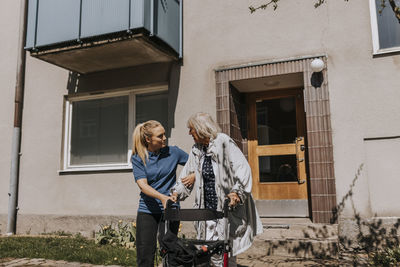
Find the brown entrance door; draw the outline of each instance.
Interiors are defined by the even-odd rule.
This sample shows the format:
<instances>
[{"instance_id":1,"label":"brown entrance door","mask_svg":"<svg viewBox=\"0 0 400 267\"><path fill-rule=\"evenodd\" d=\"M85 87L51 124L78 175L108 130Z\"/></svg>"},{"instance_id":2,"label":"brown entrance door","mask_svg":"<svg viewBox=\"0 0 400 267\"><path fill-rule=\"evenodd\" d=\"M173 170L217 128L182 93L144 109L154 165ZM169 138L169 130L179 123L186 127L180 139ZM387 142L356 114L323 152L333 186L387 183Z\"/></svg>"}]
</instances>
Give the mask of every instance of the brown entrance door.
<instances>
[{"instance_id":1,"label":"brown entrance door","mask_svg":"<svg viewBox=\"0 0 400 267\"><path fill-rule=\"evenodd\" d=\"M248 159L252 169L253 183L253 194L261 214L265 216L273 216L308 217L306 162L305 147L305 118L303 94L303 89L290 89L247 94L248 118Z\"/></svg>"}]
</instances>

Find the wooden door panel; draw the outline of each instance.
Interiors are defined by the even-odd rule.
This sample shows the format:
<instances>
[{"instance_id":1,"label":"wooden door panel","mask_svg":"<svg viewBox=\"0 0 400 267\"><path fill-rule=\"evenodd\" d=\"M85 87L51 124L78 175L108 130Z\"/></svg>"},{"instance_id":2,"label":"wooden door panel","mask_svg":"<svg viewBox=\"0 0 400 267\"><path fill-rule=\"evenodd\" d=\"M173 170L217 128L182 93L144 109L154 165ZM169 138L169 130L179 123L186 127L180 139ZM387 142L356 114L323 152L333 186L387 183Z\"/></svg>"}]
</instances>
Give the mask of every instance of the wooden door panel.
<instances>
[{"instance_id":1,"label":"wooden door panel","mask_svg":"<svg viewBox=\"0 0 400 267\"><path fill-rule=\"evenodd\" d=\"M248 95L247 99L249 120L248 121L248 159L252 170L253 182L253 194L255 199L264 200L289 200L287 199L303 200L307 200L307 190L304 143L305 125L304 126L305 119L302 90L286 90L288 91L255 93ZM294 128L297 134L296 138L288 143L280 144L276 144L276 140L264 139L263 143L269 145L259 145L259 137L257 131L258 127L263 127L261 132L265 135L266 127L270 127L269 124L263 124L259 126L257 119L258 106L255 104L265 100L274 99L275 103L281 99L295 99L290 101L295 102L295 112L290 113L296 116L291 121L291 125L295 124ZM272 171L273 167L281 169L282 165L279 166L282 162L285 163L286 157L289 157L291 164L284 164L292 169L293 163L297 173L297 177L292 177L290 181L283 181L273 176L275 172ZM261 102L261 108L268 108L267 112L271 112L269 109L270 102ZM263 171L260 170L260 164L262 164ZM261 113L263 117L264 118L266 113ZM274 160L279 165L273 164ZM268 132L266 138L270 138Z\"/></svg>"},{"instance_id":2,"label":"wooden door panel","mask_svg":"<svg viewBox=\"0 0 400 267\"><path fill-rule=\"evenodd\" d=\"M291 155L296 154L296 144L282 144L278 145L270 145L266 146L266 145L256 147L256 154L259 156L264 156L283 155Z\"/></svg>"},{"instance_id":3,"label":"wooden door panel","mask_svg":"<svg viewBox=\"0 0 400 267\"><path fill-rule=\"evenodd\" d=\"M272 200L293 199L307 199L307 187L305 183L300 185L296 182L286 182L284 183L262 184L260 185L258 199Z\"/></svg>"}]
</instances>

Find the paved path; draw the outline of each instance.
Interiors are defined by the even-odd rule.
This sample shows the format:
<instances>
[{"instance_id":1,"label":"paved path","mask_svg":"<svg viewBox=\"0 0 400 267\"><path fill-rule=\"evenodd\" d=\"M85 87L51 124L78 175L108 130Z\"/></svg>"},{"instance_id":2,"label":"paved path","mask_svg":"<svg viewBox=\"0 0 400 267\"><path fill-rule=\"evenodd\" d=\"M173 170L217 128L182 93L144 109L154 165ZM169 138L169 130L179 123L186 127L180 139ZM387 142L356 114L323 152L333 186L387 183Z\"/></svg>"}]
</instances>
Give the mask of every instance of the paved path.
<instances>
[{"instance_id":1,"label":"paved path","mask_svg":"<svg viewBox=\"0 0 400 267\"><path fill-rule=\"evenodd\" d=\"M16 259L7 258L5 259L0 259L0 266L17 267L24 266L32 266L65 267L75 267L79 266L88 267L104 267L104 265L97 265L87 264L76 262L57 261L53 260L39 259L30 259L26 258ZM119 267L116 265L108 265L108 267Z\"/></svg>"},{"instance_id":2,"label":"paved path","mask_svg":"<svg viewBox=\"0 0 400 267\"><path fill-rule=\"evenodd\" d=\"M368 263L366 255L360 255L355 258L352 256L347 256L343 258L337 259L311 259L297 258L277 256L267 256L255 258L251 256L244 257L238 256L238 267L263 267L267 266L269 267L278 266L287 267L291 266L295 267L306 266L360 266L368 266Z\"/></svg>"},{"instance_id":3,"label":"paved path","mask_svg":"<svg viewBox=\"0 0 400 267\"><path fill-rule=\"evenodd\" d=\"M367 259L365 255L359 255L355 264L352 255L348 255L338 259L330 259L326 260L316 259L312 257L313 253L326 256L337 257L337 250L335 246L331 246L337 242L337 225L326 225L312 224L309 219L293 219L289 220L285 219L263 219L264 228L264 233L256 238L251 248L237 257L238 267L300 266L367 266ZM0 266L51 266L70 267L75 266L98 267L103 267L103 265L95 265L72 262L37 259L28 259L0 259ZM190 229L193 227L191 223L188 227ZM289 248L293 252L288 253ZM298 253L292 253L296 250ZM309 257L307 259L300 257Z\"/></svg>"},{"instance_id":4,"label":"paved path","mask_svg":"<svg viewBox=\"0 0 400 267\"><path fill-rule=\"evenodd\" d=\"M317 266L367 266L367 262L364 256L359 257L355 265L352 257L346 257L340 260L332 259L328 260L308 259L284 257L268 256L255 258L250 255L238 256L238 267L266 267L280 266L284 267ZM79 266L88 267L104 267L104 265L98 265L86 264L75 262L58 261L41 259L29 259L25 258L19 259L9 259L0 259L0 266L16 267L25 266L31 266L66 267L75 267ZM116 265L108 265L108 267L120 267Z\"/></svg>"}]
</instances>

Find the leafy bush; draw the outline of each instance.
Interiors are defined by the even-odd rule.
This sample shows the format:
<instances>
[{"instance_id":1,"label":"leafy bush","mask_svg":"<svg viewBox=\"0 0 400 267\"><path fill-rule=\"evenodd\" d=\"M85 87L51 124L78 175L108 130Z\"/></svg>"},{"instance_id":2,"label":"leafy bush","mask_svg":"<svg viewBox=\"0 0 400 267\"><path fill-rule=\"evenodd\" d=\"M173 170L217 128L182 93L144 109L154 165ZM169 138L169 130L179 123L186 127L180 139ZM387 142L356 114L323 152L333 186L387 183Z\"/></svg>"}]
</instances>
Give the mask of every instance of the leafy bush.
<instances>
[{"instance_id":1,"label":"leafy bush","mask_svg":"<svg viewBox=\"0 0 400 267\"><path fill-rule=\"evenodd\" d=\"M125 224L120 220L116 225L112 224L108 225L101 225L101 229L95 233L95 244L106 244L122 246L129 249L135 249L136 233L136 223L134 222Z\"/></svg>"},{"instance_id":2,"label":"leafy bush","mask_svg":"<svg viewBox=\"0 0 400 267\"><path fill-rule=\"evenodd\" d=\"M399 266L400 264L400 246L393 248L388 248L370 254L370 264L374 266Z\"/></svg>"}]
</instances>

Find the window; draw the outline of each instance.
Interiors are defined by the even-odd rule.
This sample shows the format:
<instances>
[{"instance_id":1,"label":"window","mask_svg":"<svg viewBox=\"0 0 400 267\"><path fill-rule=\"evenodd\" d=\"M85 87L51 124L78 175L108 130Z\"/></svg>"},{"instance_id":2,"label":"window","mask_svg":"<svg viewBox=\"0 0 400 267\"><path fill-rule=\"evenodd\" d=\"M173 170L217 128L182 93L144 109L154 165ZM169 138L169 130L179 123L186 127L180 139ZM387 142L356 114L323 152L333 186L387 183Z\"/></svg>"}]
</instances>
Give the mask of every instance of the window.
<instances>
[{"instance_id":1,"label":"window","mask_svg":"<svg viewBox=\"0 0 400 267\"><path fill-rule=\"evenodd\" d=\"M131 143L131 135L136 124L142 122L152 119L160 121L164 126L168 126L168 94L165 87L142 90L135 90L116 93L108 93L83 96L70 97L66 100L64 148L63 171L79 171L102 170L125 169L130 168Z\"/></svg>"},{"instance_id":2,"label":"window","mask_svg":"<svg viewBox=\"0 0 400 267\"><path fill-rule=\"evenodd\" d=\"M382 11L381 4L381 0L370 0L371 19L372 31L373 42L374 54L380 54L389 52L400 51L400 22L396 17L388 1L386 1L386 6ZM395 0L395 3L400 7L400 0ZM379 13L381 9L382 13Z\"/></svg>"}]
</instances>

